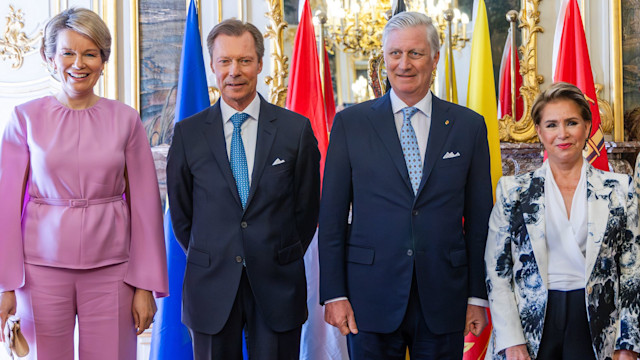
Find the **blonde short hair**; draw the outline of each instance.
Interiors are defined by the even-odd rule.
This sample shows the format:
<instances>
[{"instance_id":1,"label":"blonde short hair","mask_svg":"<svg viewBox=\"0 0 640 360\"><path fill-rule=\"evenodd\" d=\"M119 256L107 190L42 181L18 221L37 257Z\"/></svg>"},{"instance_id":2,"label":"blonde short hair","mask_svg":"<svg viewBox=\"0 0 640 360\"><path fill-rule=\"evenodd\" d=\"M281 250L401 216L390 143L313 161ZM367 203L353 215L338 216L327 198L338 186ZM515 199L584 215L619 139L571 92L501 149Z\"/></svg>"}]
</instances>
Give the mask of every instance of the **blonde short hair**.
<instances>
[{"instance_id":1,"label":"blonde short hair","mask_svg":"<svg viewBox=\"0 0 640 360\"><path fill-rule=\"evenodd\" d=\"M46 61L52 58L56 52L58 34L63 30L69 29L89 38L98 46L103 63L108 60L111 52L111 35L107 26L101 18L93 11L83 8L74 8L72 7L51 18L45 26L40 51L42 57Z\"/></svg>"},{"instance_id":2,"label":"blonde short hair","mask_svg":"<svg viewBox=\"0 0 640 360\"><path fill-rule=\"evenodd\" d=\"M405 29L415 27L424 27L431 51L431 57L434 59L440 48L440 40L438 31L434 25L431 18L422 13L416 12L401 12L395 15L388 21L383 30L382 38L383 48L389 35L392 31Z\"/></svg>"},{"instance_id":3,"label":"blonde short hair","mask_svg":"<svg viewBox=\"0 0 640 360\"><path fill-rule=\"evenodd\" d=\"M579 88L572 84L564 82L557 82L538 95L533 104L531 114L533 121L535 125L540 125L542 118L542 112L546 105L557 100L568 100L574 102L578 107L581 115L584 121L589 122L593 121L590 106L584 94Z\"/></svg>"}]
</instances>

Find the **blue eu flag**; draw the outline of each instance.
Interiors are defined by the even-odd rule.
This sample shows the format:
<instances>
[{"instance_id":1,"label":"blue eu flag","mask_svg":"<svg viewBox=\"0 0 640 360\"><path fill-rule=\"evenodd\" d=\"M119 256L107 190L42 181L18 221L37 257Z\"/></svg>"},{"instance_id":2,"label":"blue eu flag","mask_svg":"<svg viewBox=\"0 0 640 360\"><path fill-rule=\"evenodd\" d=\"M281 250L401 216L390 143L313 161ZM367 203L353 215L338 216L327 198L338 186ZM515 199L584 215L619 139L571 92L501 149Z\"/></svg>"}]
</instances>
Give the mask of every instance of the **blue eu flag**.
<instances>
[{"instance_id":1,"label":"blue eu flag","mask_svg":"<svg viewBox=\"0 0 640 360\"><path fill-rule=\"evenodd\" d=\"M190 336L187 329L181 321L182 282L186 264L186 258L175 237L172 227L170 215L167 207L164 218L165 242L168 263L169 283L170 296L157 300L158 310L152 333L150 360L189 360L193 359L193 354ZM195 5L195 1L191 0L186 20L182 51L174 123L206 109L210 105L207 84L199 26L198 16Z\"/></svg>"}]
</instances>

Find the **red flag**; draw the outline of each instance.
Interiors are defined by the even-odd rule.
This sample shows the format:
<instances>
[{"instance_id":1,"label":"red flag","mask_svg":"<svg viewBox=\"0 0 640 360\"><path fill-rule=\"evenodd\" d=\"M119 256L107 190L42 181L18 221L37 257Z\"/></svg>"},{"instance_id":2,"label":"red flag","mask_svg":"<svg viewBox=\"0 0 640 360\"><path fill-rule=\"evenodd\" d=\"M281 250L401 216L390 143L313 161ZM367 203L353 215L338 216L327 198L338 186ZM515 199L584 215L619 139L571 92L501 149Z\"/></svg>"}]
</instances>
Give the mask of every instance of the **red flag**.
<instances>
[{"instance_id":1,"label":"red flag","mask_svg":"<svg viewBox=\"0 0 640 360\"><path fill-rule=\"evenodd\" d=\"M322 179L328 143L327 120L319 64L319 60L309 0L305 0L293 47L290 77L286 104L287 108L309 118L321 153L320 174ZM307 284L310 290L307 295L307 305L309 312L309 316L302 329L300 343L300 350L301 358L346 358L347 354L345 337L341 336L338 330L324 321L323 310L319 303L318 294L319 274L317 240L317 233L306 252L304 259ZM330 80L329 72L325 69L325 76ZM332 94L330 89L327 95Z\"/></svg>"},{"instance_id":2,"label":"red flag","mask_svg":"<svg viewBox=\"0 0 640 360\"><path fill-rule=\"evenodd\" d=\"M522 118L523 110L524 106L522 97L520 92L520 88L522 85L522 77L520 74L520 70L518 52L512 50L512 35L510 30L509 32L506 41L501 62L499 80L498 118L502 118L506 115L509 115L513 117L512 110L511 73L511 66L512 64L511 57L515 55L515 70L516 110L516 115L513 119L517 121Z\"/></svg>"},{"instance_id":3,"label":"red flag","mask_svg":"<svg viewBox=\"0 0 640 360\"><path fill-rule=\"evenodd\" d=\"M333 85L331 75L331 71L329 63L329 59L327 51L323 45L324 55L324 91L325 109L327 121L327 128L330 132L335 114L335 102L333 94Z\"/></svg>"},{"instance_id":4,"label":"red flag","mask_svg":"<svg viewBox=\"0 0 640 360\"><path fill-rule=\"evenodd\" d=\"M601 121L597 101L592 70L582 21L577 0L564 0L557 26L554 45L553 69L554 71L553 82L563 81L576 85L585 95L591 106L592 118L592 125L591 136L587 143L588 154L585 158L595 167L609 172L608 161L604 141L604 136L600 125Z\"/></svg>"},{"instance_id":5,"label":"red flag","mask_svg":"<svg viewBox=\"0 0 640 360\"><path fill-rule=\"evenodd\" d=\"M310 120L318 145L321 154L320 169L321 179L323 174L328 141L327 125L319 67L319 60L309 0L305 0L304 7L294 41L288 91L286 102L287 108L306 117Z\"/></svg>"}]
</instances>

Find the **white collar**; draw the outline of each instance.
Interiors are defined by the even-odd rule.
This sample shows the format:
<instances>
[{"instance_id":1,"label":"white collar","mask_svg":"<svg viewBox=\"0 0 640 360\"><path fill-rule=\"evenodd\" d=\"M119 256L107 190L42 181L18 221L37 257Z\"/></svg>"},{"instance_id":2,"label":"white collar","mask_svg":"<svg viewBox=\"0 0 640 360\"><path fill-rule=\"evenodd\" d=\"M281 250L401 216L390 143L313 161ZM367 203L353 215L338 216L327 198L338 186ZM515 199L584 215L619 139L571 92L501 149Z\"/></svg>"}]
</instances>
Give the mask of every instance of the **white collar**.
<instances>
[{"instance_id":1,"label":"white collar","mask_svg":"<svg viewBox=\"0 0 640 360\"><path fill-rule=\"evenodd\" d=\"M429 118L431 117L432 107L432 94L430 89L427 94L417 103L413 106L419 110ZM392 88L390 92L390 97L392 108L393 113L395 114L399 112L404 108L408 106L404 101L399 98Z\"/></svg>"},{"instance_id":2,"label":"white collar","mask_svg":"<svg viewBox=\"0 0 640 360\"><path fill-rule=\"evenodd\" d=\"M258 120L259 116L260 108L260 98L256 92L256 95L249 105L241 111L236 110L226 103L222 97L220 99L220 103L221 111L223 122L228 122L233 115L239 112L247 114L253 119Z\"/></svg>"}]
</instances>

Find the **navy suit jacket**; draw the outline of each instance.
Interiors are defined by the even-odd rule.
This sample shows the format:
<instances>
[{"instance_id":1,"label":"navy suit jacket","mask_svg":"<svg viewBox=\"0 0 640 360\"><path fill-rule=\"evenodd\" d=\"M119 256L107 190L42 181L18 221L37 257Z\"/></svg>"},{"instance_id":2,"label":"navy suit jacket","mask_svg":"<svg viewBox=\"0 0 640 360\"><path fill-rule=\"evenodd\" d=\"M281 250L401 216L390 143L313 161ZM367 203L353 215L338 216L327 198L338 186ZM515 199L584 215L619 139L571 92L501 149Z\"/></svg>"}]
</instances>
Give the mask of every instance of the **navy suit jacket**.
<instances>
[{"instance_id":1,"label":"navy suit jacket","mask_svg":"<svg viewBox=\"0 0 640 360\"><path fill-rule=\"evenodd\" d=\"M433 97L431 123L422 178L418 193L414 196L393 116L390 98L388 93L381 98L350 107L336 115L326 162L320 216L319 245L320 267L320 302L338 297L347 296L353 307L358 328L365 331L387 333L398 329L406 311L414 272L425 320L431 331L438 334L463 331L468 297L486 298L483 257L492 202L489 155L486 126L482 117L469 109ZM347 225L350 208L352 212L351 226Z\"/></svg>"},{"instance_id":2,"label":"navy suit jacket","mask_svg":"<svg viewBox=\"0 0 640 360\"><path fill-rule=\"evenodd\" d=\"M225 325L234 302L245 261L247 276L254 294L258 310L272 329L279 332L291 330L303 324L307 317L305 272L303 256L313 237L317 224L319 200L319 150L308 119L292 112L268 103L261 97L254 168L246 209L242 207L228 158L219 101L211 107L176 124L167 164L167 181L171 215L176 238L188 256L184 279L182 320L190 328L202 333L217 334ZM285 163L273 164L278 158Z\"/></svg>"}]
</instances>

